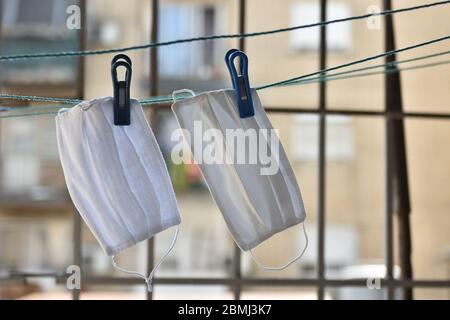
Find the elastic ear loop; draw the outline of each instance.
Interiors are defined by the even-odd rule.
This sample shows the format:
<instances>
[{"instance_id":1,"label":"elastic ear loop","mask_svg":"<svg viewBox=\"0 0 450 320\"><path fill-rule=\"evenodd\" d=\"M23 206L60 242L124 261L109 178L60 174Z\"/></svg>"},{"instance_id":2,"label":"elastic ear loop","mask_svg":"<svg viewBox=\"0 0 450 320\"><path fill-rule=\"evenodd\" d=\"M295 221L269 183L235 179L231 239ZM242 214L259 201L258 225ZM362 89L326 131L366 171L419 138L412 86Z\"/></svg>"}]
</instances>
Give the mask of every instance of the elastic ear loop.
<instances>
[{"instance_id":1,"label":"elastic ear loop","mask_svg":"<svg viewBox=\"0 0 450 320\"><path fill-rule=\"evenodd\" d=\"M122 272L127 274L134 275L141 278L145 280L147 287L148 292L152 292L153 290L153 280L154 274L159 267L172 250L174 247L177 240L178 235L179 231L179 225L177 225L175 231L172 241L170 245L164 255L161 257L148 276L146 276L136 271L128 270L123 268L119 266L118 265L116 261L116 256L112 256L112 263L113 267Z\"/></svg>"},{"instance_id":2,"label":"elastic ear loop","mask_svg":"<svg viewBox=\"0 0 450 320\"><path fill-rule=\"evenodd\" d=\"M72 108L60 108L57 113L59 115L70 110Z\"/></svg>"},{"instance_id":3,"label":"elastic ear loop","mask_svg":"<svg viewBox=\"0 0 450 320\"><path fill-rule=\"evenodd\" d=\"M193 90L187 89L179 89L181 90L177 90L173 91L172 96L174 102L178 101L177 100L177 95L184 94L182 93L187 93L191 95L193 97L195 96L195 92Z\"/></svg>"},{"instance_id":4,"label":"elastic ear loop","mask_svg":"<svg viewBox=\"0 0 450 320\"><path fill-rule=\"evenodd\" d=\"M295 257L287 263L285 265L274 267L270 267L264 266L261 262L256 259L251 249L249 251L254 261L259 267L264 269L267 270L284 270L303 256L308 246L309 242L305 226L305 225L304 221L302 224L303 228L303 231L305 239L305 243L304 247L300 253Z\"/></svg>"}]
</instances>

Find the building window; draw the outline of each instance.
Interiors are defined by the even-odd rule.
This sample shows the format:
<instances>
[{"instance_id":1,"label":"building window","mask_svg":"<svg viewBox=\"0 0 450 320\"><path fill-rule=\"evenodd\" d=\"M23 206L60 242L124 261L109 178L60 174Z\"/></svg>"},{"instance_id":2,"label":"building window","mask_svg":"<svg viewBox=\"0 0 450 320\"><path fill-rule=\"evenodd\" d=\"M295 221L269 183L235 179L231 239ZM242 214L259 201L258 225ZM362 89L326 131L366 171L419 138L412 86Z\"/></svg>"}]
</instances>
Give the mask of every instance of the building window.
<instances>
[{"instance_id":1,"label":"building window","mask_svg":"<svg viewBox=\"0 0 450 320\"><path fill-rule=\"evenodd\" d=\"M354 144L352 122L350 117L344 116L335 116L326 118L327 130L327 138L326 155L328 160L333 161L340 161L344 162L351 161L354 157ZM318 117L314 115L296 115L293 120L294 124L292 134L293 141L296 142L292 144L294 160L302 161L317 161L318 157L318 143L319 139L318 132Z\"/></svg>"},{"instance_id":2,"label":"building window","mask_svg":"<svg viewBox=\"0 0 450 320\"><path fill-rule=\"evenodd\" d=\"M65 187L62 182L56 145L56 138L53 119L19 118L10 121L2 123L0 134L0 150L1 154L0 161L1 186L0 199L17 200L51 200L65 192Z\"/></svg>"},{"instance_id":3,"label":"building window","mask_svg":"<svg viewBox=\"0 0 450 320\"><path fill-rule=\"evenodd\" d=\"M346 51L352 49L352 35L351 22L345 22L329 25L327 28L327 46L329 51ZM292 7L290 19L291 26L295 26L315 23L320 21L320 7L318 1L312 2L303 2L295 3ZM290 33L290 47L296 50L314 51L319 49L320 35L320 27L310 28L297 30ZM351 9L349 4L344 2L329 2L327 10L327 20L333 20L351 16Z\"/></svg>"},{"instance_id":4,"label":"building window","mask_svg":"<svg viewBox=\"0 0 450 320\"><path fill-rule=\"evenodd\" d=\"M174 51L174 47L166 46L159 49L159 69L161 77L170 78L189 78L193 77L202 78L211 78L214 74L214 67L216 63L216 51L217 42L207 41L199 42L187 43L177 46ZM161 6L160 10L159 31L159 37L160 41L168 41L180 39L211 35L216 32L216 7L190 4L166 4Z\"/></svg>"},{"instance_id":5,"label":"building window","mask_svg":"<svg viewBox=\"0 0 450 320\"><path fill-rule=\"evenodd\" d=\"M4 0L3 6L3 26L6 37L17 37L30 36L49 39L64 35L67 31L65 24L67 16L65 11L70 2L66 0L40 0L37 6L36 1L30 0Z\"/></svg>"},{"instance_id":6,"label":"building window","mask_svg":"<svg viewBox=\"0 0 450 320\"><path fill-rule=\"evenodd\" d=\"M19 52L23 53L55 51L68 51L76 49L76 33L66 28L66 8L70 4L70 0L42 0L38 1L26 0L4 0L0 13L2 22L2 46L0 46L0 55L6 55L15 54ZM2 82L5 87L28 86L63 85L72 85L77 60L68 58L64 61L56 59L42 59L40 60L20 60L2 65Z\"/></svg>"}]
</instances>

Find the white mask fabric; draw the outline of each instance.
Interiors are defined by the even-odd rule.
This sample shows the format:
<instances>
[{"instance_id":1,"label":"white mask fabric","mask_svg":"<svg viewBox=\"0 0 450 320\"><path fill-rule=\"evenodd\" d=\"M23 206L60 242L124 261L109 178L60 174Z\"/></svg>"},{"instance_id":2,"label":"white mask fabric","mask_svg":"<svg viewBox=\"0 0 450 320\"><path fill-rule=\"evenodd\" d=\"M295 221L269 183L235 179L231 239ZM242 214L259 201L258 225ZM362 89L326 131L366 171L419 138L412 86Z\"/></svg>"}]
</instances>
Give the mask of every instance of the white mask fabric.
<instances>
[{"instance_id":1,"label":"white mask fabric","mask_svg":"<svg viewBox=\"0 0 450 320\"><path fill-rule=\"evenodd\" d=\"M302 197L292 169L285 152L262 106L256 91L252 90L253 105L255 114L251 117L241 118L239 114L235 90L217 90L196 95L190 90L184 89L173 92L174 101L172 108L177 120L188 148L199 167L212 195L224 218L231 234L238 246L244 251L251 250L275 234L305 221L306 215ZM302 256L306 249L308 241L303 223L303 230L305 237L305 246L298 255L286 264L278 267L265 267L255 259L258 265L269 270L280 270L287 267ZM248 144L241 144L244 148L238 148L238 137L248 137ZM187 92L193 96L177 100L177 96L186 96ZM206 137L209 144L204 149L202 140ZM249 161L252 155L258 155L260 159ZM251 136L257 149L251 147ZM214 154L213 159L207 159L207 154ZM213 146L214 152L205 152ZM239 161L239 156L244 156L244 161ZM267 154L264 158L264 149Z\"/></svg>"},{"instance_id":2,"label":"white mask fabric","mask_svg":"<svg viewBox=\"0 0 450 320\"><path fill-rule=\"evenodd\" d=\"M146 280L150 291L154 272L174 246L178 233L178 226L181 221L174 192L163 157L154 135L146 119L142 108L138 101L131 100L130 110L131 126L114 126L113 105L113 98L106 97L83 102L68 110L61 110L56 117L57 140L60 158L68 190L74 205L104 250L113 260L113 265L122 271L137 275ZM115 257L119 252L174 226L176 227L172 243L166 253L148 276L132 271L128 271L117 266Z\"/></svg>"}]
</instances>

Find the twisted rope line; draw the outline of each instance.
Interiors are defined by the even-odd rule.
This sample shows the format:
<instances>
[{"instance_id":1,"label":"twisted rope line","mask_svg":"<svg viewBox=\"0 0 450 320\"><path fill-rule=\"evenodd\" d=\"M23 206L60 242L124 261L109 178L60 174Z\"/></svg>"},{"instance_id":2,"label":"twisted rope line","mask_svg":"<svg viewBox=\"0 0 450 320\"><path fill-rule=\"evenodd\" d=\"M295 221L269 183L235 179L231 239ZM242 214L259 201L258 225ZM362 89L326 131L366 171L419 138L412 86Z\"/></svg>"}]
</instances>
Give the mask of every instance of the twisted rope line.
<instances>
[{"instance_id":1,"label":"twisted rope line","mask_svg":"<svg viewBox=\"0 0 450 320\"><path fill-rule=\"evenodd\" d=\"M51 52L8 55L0 55L0 61L8 61L29 59L52 58L97 55L108 54L124 52L151 48L186 43L200 41L206 41L222 39L226 39L243 38L260 36L286 32L308 28L324 26L337 23L359 20L377 16L383 16L430 8L450 4L450 0L446 1L442 1L398 9L390 10L349 17L308 24L290 27L256 32L207 36L188 38L162 42L151 43L126 47L110 49L75 51Z\"/></svg>"}]
</instances>

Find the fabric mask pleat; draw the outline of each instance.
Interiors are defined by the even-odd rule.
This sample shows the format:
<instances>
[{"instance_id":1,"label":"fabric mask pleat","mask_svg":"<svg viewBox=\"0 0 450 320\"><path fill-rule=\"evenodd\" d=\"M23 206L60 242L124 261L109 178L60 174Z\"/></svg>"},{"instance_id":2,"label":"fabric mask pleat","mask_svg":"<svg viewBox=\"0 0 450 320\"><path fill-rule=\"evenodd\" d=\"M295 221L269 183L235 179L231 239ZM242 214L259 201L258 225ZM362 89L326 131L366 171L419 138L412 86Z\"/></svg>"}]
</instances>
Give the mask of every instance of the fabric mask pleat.
<instances>
[{"instance_id":1,"label":"fabric mask pleat","mask_svg":"<svg viewBox=\"0 0 450 320\"><path fill-rule=\"evenodd\" d=\"M74 183L66 183L71 192L78 194L81 196L85 193L92 194L96 193L90 188L91 184L90 182L93 177L86 162L86 150L82 150L82 156L80 156L79 150L73 150L75 146L68 145L69 152L65 156L69 159L77 159L77 161L65 161L67 167L73 164L74 168L70 172L76 173L77 177L73 180L79 182L75 185ZM98 197L97 201L74 201L74 204L82 216L88 222L88 226L99 229L112 228L119 232L120 229L116 227L115 221L106 220L101 217L96 217L96 219L86 219L84 212L87 210L97 210L99 202L104 203L104 198ZM74 117L73 113L78 112L79 118L74 121L68 122L71 126L68 131L63 128L60 131L64 133L60 143L61 145L65 145L62 141L67 140L68 136L74 134L78 135L82 138L81 145L86 145L86 141L84 133L83 112L81 109L73 109L71 114L66 114L67 117ZM96 234L96 237L105 238L104 240L110 243L115 241L109 237L107 233L102 233L100 234ZM109 250L109 248L105 248L105 250Z\"/></svg>"},{"instance_id":2,"label":"fabric mask pleat","mask_svg":"<svg viewBox=\"0 0 450 320\"><path fill-rule=\"evenodd\" d=\"M258 181L259 192L252 192L253 191L251 187L247 187L247 194L258 216L258 220L261 225L260 226L266 234L276 223L277 217L271 213L271 207L278 202L273 197L273 189L271 185L270 177L261 175L259 161L255 164L235 164L234 167L240 180L243 185L247 185L249 181L253 180L257 177ZM258 131L259 129L256 123L255 117L252 117L244 119L240 119L239 116L235 110L227 110L234 113L234 122L237 124L236 128L239 127L245 131L251 129ZM222 92L221 94L224 99L228 101L227 106L234 106L227 92ZM262 190L271 191L269 192L260 192ZM257 140L259 143L259 136L257 136ZM269 193L272 196L268 196Z\"/></svg>"},{"instance_id":3,"label":"fabric mask pleat","mask_svg":"<svg viewBox=\"0 0 450 320\"><path fill-rule=\"evenodd\" d=\"M238 198L241 198L246 207L248 212L252 212L249 218L244 215L240 215L242 219L251 219L251 223L243 224L236 224L234 220L229 220L235 227L241 229L244 225L252 229L245 232L253 237L263 225L260 220L261 218L257 213L247 191L244 186L243 182L234 165L222 164L232 171L232 176L225 176L224 179L229 190L236 188L235 181L239 181L239 187L232 200L236 202ZM206 98L209 102L210 108L205 108L201 109L204 116L200 117L204 120L207 119L208 128L213 128L217 127L224 135L226 129L219 120L213 107L213 105L210 100L211 98L208 94ZM229 154L227 147L226 141L223 141L224 145L223 146L227 158Z\"/></svg>"},{"instance_id":4,"label":"fabric mask pleat","mask_svg":"<svg viewBox=\"0 0 450 320\"><path fill-rule=\"evenodd\" d=\"M152 208L152 210L145 211L136 193L135 186L130 180L136 179L143 184L142 177L132 171L132 169L137 170L136 166L142 166L140 162L135 160L139 158L136 154L136 151L130 142L125 132L125 127L121 126L114 126L111 118L104 114L111 111L107 110L109 105L100 106L103 119L109 124L110 131L108 137L113 137L112 142L114 152L112 153L117 156L117 162L120 166L116 168L116 173L121 182L117 183L122 189L132 200L128 202L130 209L139 214L139 217L135 217L134 220L130 224L130 229L138 230L139 236L136 237L136 242L138 242L145 230L140 226L143 219L147 226L147 230L156 231L152 227L152 223L150 218L147 214L151 214L153 219L154 206L159 206L159 204L155 204ZM129 158L134 157L126 162L123 158L124 155ZM123 147L119 152L119 145ZM152 222L157 225L156 221Z\"/></svg>"},{"instance_id":5,"label":"fabric mask pleat","mask_svg":"<svg viewBox=\"0 0 450 320\"><path fill-rule=\"evenodd\" d=\"M127 236L132 242L136 243L136 240L132 233L131 228L129 228L128 223L124 220L116 207L112 205L116 199L108 192L109 188L108 181L105 181L105 177L109 175L100 176L98 173L104 171L104 163L102 163L103 159L97 159L97 155L99 154L99 150L92 151L91 147L92 139L87 137L86 128L83 132L83 143L85 146L86 156L92 163L96 170L91 170L91 175L96 178L96 180L99 185L104 185L101 189L105 192L99 192L95 195L103 198L103 203L110 211L114 215L112 221L123 226L127 232ZM102 112L99 110L95 110L95 105L85 112L95 112L95 118L91 120L91 117L85 117L84 123L90 125L90 129L97 130L100 128L99 123L100 119L98 112ZM105 140L98 144L103 148L113 150L105 146ZM100 132L101 136L104 136L105 132ZM108 219L105 219L105 223L108 223ZM107 128L101 128L105 130ZM87 168L91 168L88 165Z\"/></svg>"},{"instance_id":6,"label":"fabric mask pleat","mask_svg":"<svg viewBox=\"0 0 450 320\"><path fill-rule=\"evenodd\" d=\"M163 156L159 147L146 119L141 106L137 101L133 101L131 112L132 112L132 117L142 129L139 137L136 137L136 131L132 131L125 127L125 132L132 146L134 146L135 150L146 150L139 158L142 163L144 161L149 162L149 165L142 165L153 188L154 196L158 199L158 203L162 204L159 211L176 211L176 200L174 192L172 188L169 174L167 170L165 161L163 160ZM161 220L160 223L163 226L173 226L173 219L165 219L165 215L160 215ZM151 157L150 152L159 155L159 157ZM145 144L147 148L143 148Z\"/></svg>"},{"instance_id":7,"label":"fabric mask pleat","mask_svg":"<svg viewBox=\"0 0 450 320\"><path fill-rule=\"evenodd\" d=\"M115 220L106 219L102 216L96 216L91 219L85 214L88 212L95 212L100 206L105 204L105 199L101 196L97 196L93 202L91 197L85 195L95 195L95 191L91 189L93 176L90 170L89 165L86 161L86 151L81 147L87 143L84 135L83 112L78 106L67 113L57 117L57 123L59 130L58 143L61 147L59 151L65 174L66 183L74 203L80 214L85 220L89 227L95 230L108 230L111 228L120 234L120 228L116 227ZM113 239L109 237L107 232L98 232L94 234L101 244L109 243L110 244L114 243ZM76 135L81 141L77 144L73 144L67 143L71 135ZM107 245L104 250L109 252L111 248ZM64 154L65 149L69 152ZM114 212L111 207L112 214Z\"/></svg>"},{"instance_id":8,"label":"fabric mask pleat","mask_svg":"<svg viewBox=\"0 0 450 320\"><path fill-rule=\"evenodd\" d=\"M273 175L267 176L272 190L272 193L277 204L280 215L272 215L278 219L274 221L275 229L278 230L282 230L287 220L286 213L294 212L293 201L289 187L291 181L287 181L282 171L284 167L281 163L281 158L285 152L280 142L279 145L278 156L274 158L270 140L272 138L267 135L267 139L265 139L266 147L270 153L272 161L277 161L278 171ZM255 114L254 118L258 128L262 128L270 130L274 129L269 120L265 121L261 121L262 119L267 117L261 106L258 96L254 94L253 100L254 102ZM275 134L273 131L271 134Z\"/></svg>"},{"instance_id":9,"label":"fabric mask pleat","mask_svg":"<svg viewBox=\"0 0 450 320\"><path fill-rule=\"evenodd\" d=\"M293 209L297 218L302 218L305 214L303 199L299 188L293 171L290 165L285 151L283 145L279 142L279 156L278 163L279 171L286 187L290 198L289 204ZM267 115L264 111L258 95L257 95L255 90L252 90L253 100L257 102L255 105L262 112L258 112L258 116L255 117L260 127L267 128L273 128L271 123ZM284 163L289 165L281 165Z\"/></svg>"}]
</instances>

